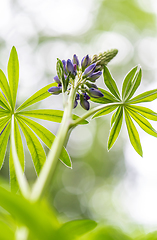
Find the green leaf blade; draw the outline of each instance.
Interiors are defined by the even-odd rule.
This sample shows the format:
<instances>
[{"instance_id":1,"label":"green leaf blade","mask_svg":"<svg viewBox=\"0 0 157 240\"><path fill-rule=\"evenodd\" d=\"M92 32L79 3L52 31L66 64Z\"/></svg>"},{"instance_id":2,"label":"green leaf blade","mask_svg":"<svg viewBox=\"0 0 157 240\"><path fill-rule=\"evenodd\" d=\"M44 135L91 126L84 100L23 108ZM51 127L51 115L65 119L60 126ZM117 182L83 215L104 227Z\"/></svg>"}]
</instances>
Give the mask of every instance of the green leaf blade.
<instances>
[{"instance_id":1,"label":"green leaf blade","mask_svg":"<svg viewBox=\"0 0 157 240\"><path fill-rule=\"evenodd\" d=\"M117 116L118 116L121 109L122 108L118 108L115 113L114 112L111 118L111 128L113 125L116 120Z\"/></svg>"},{"instance_id":2,"label":"green leaf blade","mask_svg":"<svg viewBox=\"0 0 157 240\"><path fill-rule=\"evenodd\" d=\"M112 127L110 131L108 142L108 150L110 150L114 144L118 137L121 129L123 117L123 109L121 106L120 109L119 114L118 114L115 122Z\"/></svg>"},{"instance_id":3,"label":"green leaf blade","mask_svg":"<svg viewBox=\"0 0 157 240\"><path fill-rule=\"evenodd\" d=\"M132 69L130 71L126 76L123 82L122 89L122 97L124 100L127 95L130 89L131 85L131 83L135 74L137 70L137 66Z\"/></svg>"},{"instance_id":4,"label":"green leaf blade","mask_svg":"<svg viewBox=\"0 0 157 240\"><path fill-rule=\"evenodd\" d=\"M18 86L19 78L19 64L17 52L15 47L13 47L10 54L8 65L8 76L10 88L12 99L13 105L13 109L14 109L16 101L16 98Z\"/></svg>"},{"instance_id":5,"label":"green leaf blade","mask_svg":"<svg viewBox=\"0 0 157 240\"><path fill-rule=\"evenodd\" d=\"M134 111L139 113L144 117L151 120L156 121L157 121L157 113L148 108L140 106L130 105L128 105L127 108L132 109Z\"/></svg>"},{"instance_id":6,"label":"green leaf blade","mask_svg":"<svg viewBox=\"0 0 157 240\"><path fill-rule=\"evenodd\" d=\"M6 126L5 124L4 127L3 132L1 132L0 137L0 150L1 154L0 161L0 170L2 167L4 162L7 146L10 133L11 125L9 121Z\"/></svg>"},{"instance_id":7,"label":"green leaf blade","mask_svg":"<svg viewBox=\"0 0 157 240\"><path fill-rule=\"evenodd\" d=\"M7 80L5 75L1 69L0 70L0 88L5 96L10 105L11 107L12 105L12 100L10 88Z\"/></svg>"},{"instance_id":8,"label":"green leaf blade","mask_svg":"<svg viewBox=\"0 0 157 240\"><path fill-rule=\"evenodd\" d=\"M152 89L154 90L147 91L141 94L140 94L137 96L129 100L128 103L134 104L144 102L150 102L156 99L157 99L157 89Z\"/></svg>"},{"instance_id":9,"label":"green leaf blade","mask_svg":"<svg viewBox=\"0 0 157 240\"><path fill-rule=\"evenodd\" d=\"M137 130L129 114L125 108L125 120L127 128L130 141L133 147L138 154L142 157L143 155L142 147L140 141L139 135Z\"/></svg>"},{"instance_id":10,"label":"green leaf blade","mask_svg":"<svg viewBox=\"0 0 157 240\"><path fill-rule=\"evenodd\" d=\"M53 134L47 129L40 124L32 120L25 117L19 116L17 117L21 119L22 119L38 136L45 144L49 149L50 149L52 145L55 138L55 135ZM65 165L70 168L72 168L72 163L69 155L66 149L63 147L61 154L59 158L62 162Z\"/></svg>"},{"instance_id":11,"label":"green leaf blade","mask_svg":"<svg viewBox=\"0 0 157 240\"><path fill-rule=\"evenodd\" d=\"M111 106L106 106L101 110L95 114L94 115L92 118L100 117L108 114L115 110L117 107L117 105L109 105Z\"/></svg>"},{"instance_id":12,"label":"green leaf blade","mask_svg":"<svg viewBox=\"0 0 157 240\"><path fill-rule=\"evenodd\" d=\"M50 121L55 122L61 123L63 116L64 112L60 110L44 109L40 109L38 110L27 110L19 112L18 111L18 115L22 115L28 117L36 118ZM82 124L88 124L88 121L87 120L83 120L79 123ZM78 116L73 114L73 120L75 120L79 118Z\"/></svg>"},{"instance_id":13,"label":"green leaf blade","mask_svg":"<svg viewBox=\"0 0 157 240\"><path fill-rule=\"evenodd\" d=\"M44 87L38 91L29 98L23 103L20 105L16 111L17 112L18 112L29 106L30 106L44 99L46 99L46 98L51 96L51 95L48 91L49 88L53 86L57 86L57 84L56 83L52 83Z\"/></svg>"},{"instance_id":14,"label":"green leaf blade","mask_svg":"<svg viewBox=\"0 0 157 240\"><path fill-rule=\"evenodd\" d=\"M121 100L120 98L120 94L117 86L115 82L115 81L111 75L111 74L106 66L104 66L104 68L103 75L105 84L112 94L119 100Z\"/></svg>"},{"instance_id":15,"label":"green leaf blade","mask_svg":"<svg viewBox=\"0 0 157 240\"><path fill-rule=\"evenodd\" d=\"M128 108L127 109L130 115L138 124L145 132L155 137L157 137L157 132L147 120L142 116L136 112L135 112L132 110Z\"/></svg>"},{"instance_id":16,"label":"green leaf blade","mask_svg":"<svg viewBox=\"0 0 157 240\"><path fill-rule=\"evenodd\" d=\"M40 142L36 136L32 131L22 120L18 118L18 122L24 134L27 144L28 148L32 158L37 175L39 175L40 172L44 163L45 163L46 157L45 152L43 148L43 147Z\"/></svg>"}]
</instances>

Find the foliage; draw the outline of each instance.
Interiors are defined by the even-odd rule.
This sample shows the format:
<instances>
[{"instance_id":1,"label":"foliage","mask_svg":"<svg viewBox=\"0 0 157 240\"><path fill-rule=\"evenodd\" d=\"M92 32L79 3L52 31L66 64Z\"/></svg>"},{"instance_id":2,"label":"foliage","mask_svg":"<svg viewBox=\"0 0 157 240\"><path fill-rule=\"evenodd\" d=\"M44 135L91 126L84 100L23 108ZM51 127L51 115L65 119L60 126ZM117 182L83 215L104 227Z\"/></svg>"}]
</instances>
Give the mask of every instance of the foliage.
<instances>
[{"instance_id":1,"label":"foliage","mask_svg":"<svg viewBox=\"0 0 157 240\"><path fill-rule=\"evenodd\" d=\"M7 211L9 215L0 212L1 217L0 222L0 226L2 230L0 234L1 239L94 239L116 239L133 239L126 235L119 230L108 226L98 226L95 221L87 219L73 221L64 223L60 223L52 209L49 206L46 200L42 198L49 187L59 158L67 167L72 168L70 156L64 146L70 131L79 124L88 124L87 118L91 116L94 118L101 117L113 112L111 119L111 127L108 142L108 150L110 150L116 141L121 130L124 115L130 141L137 153L141 156L143 155L139 135L134 123L135 122L147 133L157 138L157 133L147 119L157 121L157 113L145 107L135 105L139 103L154 101L157 97L157 89L151 90L133 97L141 82L142 74L142 69L138 66L131 69L124 79L122 86L122 94L120 95L117 85L106 65L117 54L117 50L113 50L94 56L91 60L88 55L83 58L80 66L76 55L73 56L73 60L62 61L58 59L57 64L57 76L53 79L57 82L48 85L40 90L30 97L20 106L16 108L16 99L19 80L19 65L17 53L14 46L11 51L8 66L8 81L1 69L0 72L0 90L0 146L1 152L0 167L2 167L5 157L8 141L10 138L10 151L9 160L11 192L0 186L0 206ZM48 97L52 94L58 95L62 91L64 103L64 111L49 109L27 110L26 108ZM38 177L33 186L31 188L24 174L25 158L23 144L23 136L24 136ZM32 118L41 119L61 123L57 137L42 125L31 119ZM72 113L73 108L77 106L77 100L80 100L80 105L87 111L80 117ZM104 83L108 90L99 88L94 84L103 71ZM90 109L89 100L100 104ZM50 149L47 158L43 145L41 141ZM149 235L145 239L153 239L156 233ZM15 193L20 189L20 195Z\"/></svg>"}]
</instances>

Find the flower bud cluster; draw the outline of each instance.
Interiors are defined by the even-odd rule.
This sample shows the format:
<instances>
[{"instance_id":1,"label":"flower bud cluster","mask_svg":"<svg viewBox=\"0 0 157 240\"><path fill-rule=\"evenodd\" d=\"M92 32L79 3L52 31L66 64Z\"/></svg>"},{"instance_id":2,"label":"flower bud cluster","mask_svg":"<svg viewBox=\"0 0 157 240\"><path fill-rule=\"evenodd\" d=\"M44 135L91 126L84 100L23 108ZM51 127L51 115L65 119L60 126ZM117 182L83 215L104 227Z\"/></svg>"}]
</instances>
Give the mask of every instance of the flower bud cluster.
<instances>
[{"instance_id":1,"label":"flower bud cluster","mask_svg":"<svg viewBox=\"0 0 157 240\"><path fill-rule=\"evenodd\" d=\"M75 86L77 86L77 92L75 98L74 104L74 108L78 106L78 101L80 101L80 105L86 110L90 110L90 104L88 100L92 97L93 98L99 98L104 96L103 94L98 88L95 83L98 78L102 75L102 66L109 62L113 57L112 58L110 53L103 53L105 54L94 55L92 59L91 59L89 55L86 55L81 61L81 65L79 62L78 57L74 53L72 60L68 59L66 62L65 60L59 61L62 63L63 73L64 77L62 80L57 76L54 77L54 81L59 85L55 87L51 87L48 91L53 94L55 95L59 94L63 91L62 87L63 89L62 83L63 85L63 79L66 81L67 78L68 80L68 84L66 90L68 94L71 87L71 84L76 83ZM113 55L116 55L116 52L113 52Z\"/></svg>"}]
</instances>

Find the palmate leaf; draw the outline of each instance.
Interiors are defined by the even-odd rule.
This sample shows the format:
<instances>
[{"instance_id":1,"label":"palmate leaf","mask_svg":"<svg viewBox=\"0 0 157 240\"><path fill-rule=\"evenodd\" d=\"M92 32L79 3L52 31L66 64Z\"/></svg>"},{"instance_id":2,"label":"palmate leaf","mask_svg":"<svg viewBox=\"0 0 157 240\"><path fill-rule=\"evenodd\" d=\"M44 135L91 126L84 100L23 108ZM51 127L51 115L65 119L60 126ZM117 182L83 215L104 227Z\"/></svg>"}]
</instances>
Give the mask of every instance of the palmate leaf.
<instances>
[{"instance_id":1,"label":"palmate leaf","mask_svg":"<svg viewBox=\"0 0 157 240\"><path fill-rule=\"evenodd\" d=\"M140 106L130 105L128 105L127 108L132 110L138 113L139 113L144 117L151 120L156 121L157 121L157 113L148 108Z\"/></svg>"},{"instance_id":2,"label":"palmate leaf","mask_svg":"<svg viewBox=\"0 0 157 240\"><path fill-rule=\"evenodd\" d=\"M9 121L8 124L4 126L2 134L0 134L0 151L1 155L0 158L0 169L2 168L6 152L6 151L8 140L10 133L10 125L11 125Z\"/></svg>"},{"instance_id":3,"label":"palmate leaf","mask_svg":"<svg viewBox=\"0 0 157 240\"><path fill-rule=\"evenodd\" d=\"M108 142L108 150L111 149L111 148L115 142L120 132L122 124L123 116L123 109L124 108L120 107L119 106L120 110L112 127L110 131Z\"/></svg>"},{"instance_id":4,"label":"palmate leaf","mask_svg":"<svg viewBox=\"0 0 157 240\"><path fill-rule=\"evenodd\" d=\"M112 78L111 73L110 73L108 68L105 66L104 65L103 78L104 76L104 81L106 85L112 94L119 100L120 100L120 94L117 86L114 79Z\"/></svg>"},{"instance_id":5,"label":"palmate leaf","mask_svg":"<svg viewBox=\"0 0 157 240\"><path fill-rule=\"evenodd\" d=\"M55 138L55 135L53 134L47 129L40 124L32 120L25 117L19 116L17 116L17 119L21 119L32 129L45 144L49 149L50 149L53 142ZM70 157L68 153L64 147L63 148L60 157L60 159L67 167L72 168L72 165Z\"/></svg>"},{"instance_id":6,"label":"palmate leaf","mask_svg":"<svg viewBox=\"0 0 157 240\"><path fill-rule=\"evenodd\" d=\"M52 83L44 87L38 91L29 98L17 108L16 112L18 112L29 106L30 106L42 100L47 98L48 97L52 95L48 92L48 89L53 86L57 86L57 84L56 83Z\"/></svg>"},{"instance_id":7,"label":"palmate leaf","mask_svg":"<svg viewBox=\"0 0 157 240\"><path fill-rule=\"evenodd\" d=\"M97 88L105 95L102 97L98 98L94 98L90 97L90 101L94 101L92 102L103 104L117 102L118 101L111 93L101 88Z\"/></svg>"},{"instance_id":8,"label":"palmate leaf","mask_svg":"<svg viewBox=\"0 0 157 240\"><path fill-rule=\"evenodd\" d=\"M126 77L124 81L122 89L122 95L124 100L125 98L125 102L126 101L131 98L139 86L141 82L142 73L141 71L141 67L138 71L136 67L130 71Z\"/></svg>"},{"instance_id":9,"label":"palmate leaf","mask_svg":"<svg viewBox=\"0 0 157 240\"><path fill-rule=\"evenodd\" d=\"M143 153L140 141L139 135L137 130L128 112L126 108L124 108L125 116L125 120L128 132L128 133L130 140L131 143L137 153L141 156L143 156Z\"/></svg>"},{"instance_id":10,"label":"palmate leaf","mask_svg":"<svg viewBox=\"0 0 157 240\"><path fill-rule=\"evenodd\" d=\"M140 94L137 96L129 100L128 103L134 104L144 102L150 102L156 99L157 99L157 89L155 89L153 90L147 91L141 94Z\"/></svg>"},{"instance_id":11,"label":"palmate leaf","mask_svg":"<svg viewBox=\"0 0 157 240\"><path fill-rule=\"evenodd\" d=\"M100 117L108 114L115 110L117 107L117 105L109 105L111 106L107 106L105 107L94 115L92 118Z\"/></svg>"},{"instance_id":12,"label":"palmate leaf","mask_svg":"<svg viewBox=\"0 0 157 240\"><path fill-rule=\"evenodd\" d=\"M8 63L8 76L10 88L11 95L12 97L13 109L15 108L16 98L18 86L19 78L19 66L18 57L15 47L12 47L11 54L10 52L10 57Z\"/></svg>"},{"instance_id":13,"label":"palmate leaf","mask_svg":"<svg viewBox=\"0 0 157 240\"><path fill-rule=\"evenodd\" d=\"M32 131L25 123L24 121L19 118L18 117L18 122L24 134L27 144L28 148L32 158L33 162L37 175L39 175L39 174L46 159L45 151L44 151L43 147L40 142L36 136Z\"/></svg>"},{"instance_id":14,"label":"palmate leaf","mask_svg":"<svg viewBox=\"0 0 157 240\"><path fill-rule=\"evenodd\" d=\"M138 124L144 131L151 135L155 137L157 137L157 132L147 120L142 116L136 112L132 110L129 108L127 108L128 111L130 115Z\"/></svg>"},{"instance_id":15,"label":"palmate leaf","mask_svg":"<svg viewBox=\"0 0 157 240\"><path fill-rule=\"evenodd\" d=\"M24 116L36 118L50 121L61 123L64 112L60 110L43 109L38 109L40 110L27 110L18 112L18 115L22 115ZM79 123L82 124L87 124L88 122L87 120L83 120ZM79 118L78 116L73 114L73 120L75 120Z\"/></svg>"},{"instance_id":16,"label":"palmate leaf","mask_svg":"<svg viewBox=\"0 0 157 240\"><path fill-rule=\"evenodd\" d=\"M17 121L15 120L14 124L14 128L15 144L17 153L19 161L21 165L22 170L24 173L24 169L25 161L24 152L22 140L21 135ZM12 152L11 148L10 150L9 167L10 177L11 189L13 192L17 192L17 191L19 187L18 188L18 183L15 171L13 159Z\"/></svg>"}]
</instances>

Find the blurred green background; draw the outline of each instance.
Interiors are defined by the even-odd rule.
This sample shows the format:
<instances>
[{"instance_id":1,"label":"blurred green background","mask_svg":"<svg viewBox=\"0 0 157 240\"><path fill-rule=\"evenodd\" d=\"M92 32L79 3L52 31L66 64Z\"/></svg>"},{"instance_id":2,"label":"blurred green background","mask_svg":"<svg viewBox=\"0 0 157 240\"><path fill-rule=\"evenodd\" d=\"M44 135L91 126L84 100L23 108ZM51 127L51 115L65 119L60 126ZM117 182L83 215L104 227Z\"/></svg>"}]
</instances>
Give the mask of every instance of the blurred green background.
<instances>
[{"instance_id":1,"label":"blurred green background","mask_svg":"<svg viewBox=\"0 0 157 240\"><path fill-rule=\"evenodd\" d=\"M142 0L77 0L56 0L0 0L0 67L6 74L6 66L11 48L14 44L19 55L20 69L20 86L18 92L18 98L19 104L36 91L51 82L56 74L55 66L57 57L64 59L72 58L73 54L77 54L80 60L87 54L93 55L116 47L120 51L115 59L110 62L109 67L120 89L125 74L135 65L140 64L143 71L143 80L138 92L152 89L157 86L155 82L157 57L156 17L157 7L156 1ZM156 229L157 219L157 168L155 150L156 140L145 136L141 130L142 141L144 148L144 159L139 158L129 143L124 125L117 142L110 152L107 152L107 141L109 130L110 116L93 120L86 126L78 126L71 134L67 147L73 163L73 169L67 169L63 164L59 163L52 183L51 190L47 195L49 201L58 213L58 217L62 221L85 218L89 218L107 224L117 226L126 231L135 233L143 229L150 231ZM63 109L61 96L52 96L33 108ZM26 154L26 176L32 184L36 176L27 150ZM7 152L4 166L0 173L3 178L9 180L8 156ZM55 134L60 125L46 121L40 121ZM85 112L78 106L74 111L78 116ZM98 86L103 87L103 79L98 80ZM157 112L156 103L151 107Z\"/></svg>"}]
</instances>

